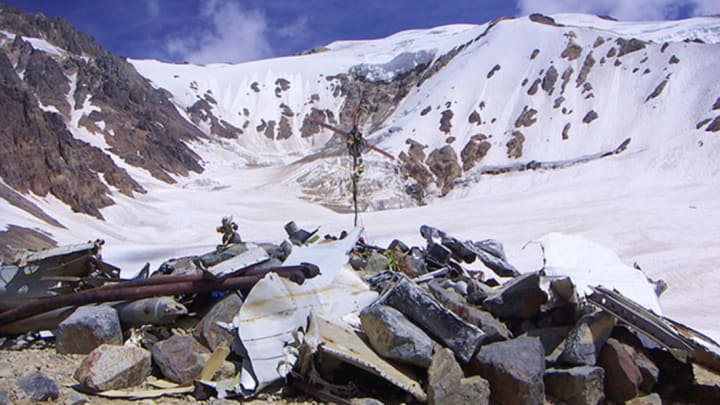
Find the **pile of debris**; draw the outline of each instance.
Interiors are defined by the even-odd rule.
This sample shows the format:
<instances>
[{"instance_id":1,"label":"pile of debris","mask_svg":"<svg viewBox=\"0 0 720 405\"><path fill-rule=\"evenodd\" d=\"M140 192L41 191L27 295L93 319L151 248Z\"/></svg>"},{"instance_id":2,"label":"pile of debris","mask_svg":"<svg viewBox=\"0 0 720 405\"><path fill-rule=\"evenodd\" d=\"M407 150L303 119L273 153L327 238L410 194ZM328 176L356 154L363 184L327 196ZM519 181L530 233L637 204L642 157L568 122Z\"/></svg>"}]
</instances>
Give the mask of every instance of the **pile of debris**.
<instances>
[{"instance_id":1,"label":"pile of debris","mask_svg":"<svg viewBox=\"0 0 720 405\"><path fill-rule=\"evenodd\" d=\"M138 399L170 395L193 401L215 397L248 399L264 395L313 397L322 401L344 403L371 398L383 402L543 404L547 401L574 404L681 401L716 403L720 400L720 347L708 337L661 316L656 294L665 284L648 280L642 272L622 264L615 254L582 238L551 234L539 240L546 258L542 270L522 274L508 262L502 244L494 240L462 241L430 226L419 229L428 244L413 248L396 239L386 248L365 244L359 228L335 237L301 229L293 222L285 226L289 239L278 245L243 242L231 217L222 220L223 243L207 254L168 260L150 275L149 264L132 280L121 279L119 269L101 260L100 241L23 255L13 266L2 266L3 288L0 292L0 338L4 349L23 349L41 342L62 354L87 354L74 373L76 391L108 398ZM58 398L58 391L44 396L29 388L56 384L40 372L25 375L17 390L0 394L10 400ZM709 383L696 377L698 372L716 379Z\"/></svg>"}]
</instances>

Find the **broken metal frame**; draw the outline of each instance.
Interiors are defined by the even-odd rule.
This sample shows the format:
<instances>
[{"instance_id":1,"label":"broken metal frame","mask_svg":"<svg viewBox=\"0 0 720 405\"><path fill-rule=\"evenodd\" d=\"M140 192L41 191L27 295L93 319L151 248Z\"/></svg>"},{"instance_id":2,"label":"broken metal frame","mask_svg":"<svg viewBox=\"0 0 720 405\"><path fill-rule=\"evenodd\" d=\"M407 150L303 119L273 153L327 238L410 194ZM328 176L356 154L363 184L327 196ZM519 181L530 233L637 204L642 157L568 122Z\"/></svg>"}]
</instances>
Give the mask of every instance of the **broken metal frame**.
<instances>
[{"instance_id":1,"label":"broken metal frame","mask_svg":"<svg viewBox=\"0 0 720 405\"><path fill-rule=\"evenodd\" d=\"M685 361L689 356L694 362L720 372L720 346L710 338L686 326L660 316L646 309L632 300L617 292L601 286L591 287L593 293L585 297L589 302L608 312L644 335L667 350L679 360Z\"/></svg>"}]
</instances>

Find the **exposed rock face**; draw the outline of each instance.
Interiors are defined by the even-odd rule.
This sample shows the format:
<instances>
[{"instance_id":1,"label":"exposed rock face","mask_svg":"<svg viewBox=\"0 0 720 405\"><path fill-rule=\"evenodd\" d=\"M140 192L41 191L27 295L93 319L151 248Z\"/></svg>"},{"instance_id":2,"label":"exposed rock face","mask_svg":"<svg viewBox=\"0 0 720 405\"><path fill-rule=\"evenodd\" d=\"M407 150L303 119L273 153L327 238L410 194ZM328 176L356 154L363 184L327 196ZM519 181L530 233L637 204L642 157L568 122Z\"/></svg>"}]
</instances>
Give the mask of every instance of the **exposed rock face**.
<instances>
[{"instance_id":1,"label":"exposed rock face","mask_svg":"<svg viewBox=\"0 0 720 405\"><path fill-rule=\"evenodd\" d=\"M571 40L561 54L561 58L566 58L570 61L574 60L580 57L582 52L583 48L575 43Z\"/></svg>"},{"instance_id":2,"label":"exposed rock face","mask_svg":"<svg viewBox=\"0 0 720 405\"><path fill-rule=\"evenodd\" d=\"M444 194L448 192L452 189L452 182L460 177L462 173L462 170L459 164L457 155L453 148L448 145L446 145L430 153L426 162L430 170L436 177L436 182Z\"/></svg>"},{"instance_id":3,"label":"exposed rock face","mask_svg":"<svg viewBox=\"0 0 720 405\"><path fill-rule=\"evenodd\" d=\"M443 110L440 122L440 130L445 133L448 134L450 133L452 126L451 120L452 120L454 113L450 110L448 109L444 111Z\"/></svg>"},{"instance_id":4,"label":"exposed rock face","mask_svg":"<svg viewBox=\"0 0 720 405\"><path fill-rule=\"evenodd\" d=\"M618 52L618 57L621 57L625 55L645 48L646 44L643 41L633 38L629 40L623 38L619 38L615 41L620 47L619 54Z\"/></svg>"},{"instance_id":5,"label":"exposed rock face","mask_svg":"<svg viewBox=\"0 0 720 405\"><path fill-rule=\"evenodd\" d=\"M507 151L507 155L509 158L516 159L522 157L523 151L523 144L525 140L525 137L522 132L518 131L512 131L512 138L506 143Z\"/></svg>"},{"instance_id":6,"label":"exposed rock face","mask_svg":"<svg viewBox=\"0 0 720 405\"><path fill-rule=\"evenodd\" d=\"M525 127L529 127L534 124L538 120L534 117L537 113L537 110L530 108L526 105L521 113L516 120L514 124L516 128Z\"/></svg>"},{"instance_id":7,"label":"exposed rock face","mask_svg":"<svg viewBox=\"0 0 720 405\"><path fill-rule=\"evenodd\" d=\"M478 142L471 140L470 139L461 152L461 159L463 163L463 170L466 171L471 169L480 161L486 156L491 147L490 143L486 141Z\"/></svg>"},{"instance_id":8,"label":"exposed rock face","mask_svg":"<svg viewBox=\"0 0 720 405\"><path fill-rule=\"evenodd\" d=\"M155 177L173 183L172 175L186 175L190 171L201 172L200 158L183 143L204 136L198 129L181 117L169 101L167 92L155 89L125 60L106 52L87 35L77 32L63 19L48 19L40 14L27 14L12 6L1 5L0 27L20 35L41 38L67 51L58 56L34 49L19 36L0 49L0 138L0 152L4 157L0 163L0 176L12 188L22 193L30 192L42 196L51 194L67 204L74 210L101 218L100 209L113 203L107 184L128 195L145 190L100 149L77 139L67 130L66 124L77 111L91 103L94 111L80 118L80 124L96 135L99 143L106 143L111 151L130 164L148 169ZM22 79L17 75L11 59L17 62L17 68L25 71ZM46 111L39 109L41 102Z\"/></svg>"},{"instance_id":9,"label":"exposed rock face","mask_svg":"<svg viewBox=\"0 0 720 405\"><path fill-rule=\"evenodd\" d=\"M558 78L558 72L554 66L550 66L546 72L544 77L542 81L542 89L548 93L548 95L552 95L554 88L556 82Z\"/></svg>"}]
</instances>

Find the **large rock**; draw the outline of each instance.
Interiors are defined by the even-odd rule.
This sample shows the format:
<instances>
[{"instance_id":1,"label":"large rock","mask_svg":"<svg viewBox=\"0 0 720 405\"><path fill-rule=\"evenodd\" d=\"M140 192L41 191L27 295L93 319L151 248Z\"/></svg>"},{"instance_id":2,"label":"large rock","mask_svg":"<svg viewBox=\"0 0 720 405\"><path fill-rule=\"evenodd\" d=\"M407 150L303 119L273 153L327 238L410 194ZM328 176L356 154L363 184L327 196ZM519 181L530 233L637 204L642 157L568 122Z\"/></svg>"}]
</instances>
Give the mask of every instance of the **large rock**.
<instances>
[{"instance_id":1,"label":"large rock","mask_svg":"<svg viewBox=\"0 0 720 405\"><path fill-rule=\"evenodd\" d=\"M74 374L74 378L83 385L91 389L101 391L131 387L141 384L151 373L151 354L147 350L136 347L109 345L105 344L92 351L82 362Z\"/></svg>"},{"instance_id":2,"label":"large rock","mask_svg":"<svg viewBox=\"0 0 720 405\"><path fill-rule=\"evenodd\" d=\"M545 355L550 355L567 337L572 328L569 326L556 326L554 327L541 328L528 331L526 334L531 337L535 337L539 338L545 350Z\"/></svg>"},{"instance_id":3,"label":"large rock","mask_svg":"<svg viewBox=\"0 0 720 405\"><path fill-rule=\"evenodd\" d=\"M237 293L233 293L219 300L194 328L194 334L196 338L207 345L213 352L219 345L224 344L230 347L235 338L234 334L222 325L231 325L233 319L238 313L243 303L242 299Z\"/></svg>"},{"instance_id":4,"label":"large rock","mask_svg":"<svg viewBox=\"0 0 720 405\"><path fill-rule=\"evenodd\" d=\"M483 311L469 304L465 298L459 292L442 287L440 283L435 280L428 283L428 287L435 298L446 307L459 316L468 322L476 326L487 334L486 342L493 342L512 338L512 334L505 324L493 317L489 312Z\"/></svg>"},{"instance_id":5,"label":"large rock","mask_svg":"<svg viewBox=\"0 0 720 405\"><path fill-rule=\"evenodd\" d=\"M563 349L559 359L567 364L576 365L585 365L592 366L596 365L597 355L611 334L616 321L613 316L603 311L583 316L578 322L575 327L569 334L564 343Z\"/></svg>"},{"instance_id":6,"label":"large rock","mask_svg":"<svg viewBox=\"0 0 720 405\"><path fill-rule=\"evenodd\" d=\"M373 305L364 309L360 315L362 328L365 332L372 347L381 356L401 362L425 368L429 367L432 360L433 342L425 333L406 318L402 313L391 307L383 305Z\"/></svg>"},{"instance_id":7,"label":"large rock","mask_svg":"<svg viewBox=\"0 0 720 405\"><path fill-rule=\"evenodd\" d=\"M504 404L543 404L545 389L543 379L545 368L545 360L543 347L538 338L523 336L507 341L493 343L482 347L474 360L474 365L478 370L480 375L489 381L492 400Z\"/></svg>"},{"instance_id":8,"label":"large rock","mask_svg":"<svg viewBox=\"0 0 720 405\"><path fill-rule=\"evenodd\" d=\"M59 396L59 392L58 387L55 381L42 373L36 371L20 378L18 382L19 387L27 394L31 401L40 401L57 400Z\"/></svg>"},{"instance_id":9,"label":"large rock","mask_svg":"<svg viewBox=\"0 0 720 405\"><path fill-rule=\"evenodd\" d=\"M613 401L621 403L637 396L639 391L638 389L642 379L642 375L634 360L628 347L622 343L613 338L609 338L603 347L598 357L598 363L605 371L605 391L608 398Z\"/></svg>"},{"instance_id":10,"label":"large rock","mask_svg":"<svg viewBox=\"0 0 720 405\"><path fill-rule=\"evenodd\" d=\"M432 338L438 340L445 346L453 350L460 360L467 363L471 360L486 337L485 333L475 326L468 323L442 305L428 292L412 281L403 276L396 284L383 294L380 303L391 306L401 312L410 320L424 331Z\"/></svg>"},{"instance_id":11,"label":"large rock","mask_svg":"<svg viewBox=\"0 0 720 405\"><path fill-rule=\"evenodd\" d=\"M490 391L490 385L488 381L480 376L477 375L461 379L458 391L454 395L450 397L450 404L462 405L466 404L485 405L489 404L491 392Z\"/></svg>"},{"instance_id":12,"label":"large rock","mask_svg":"<svg viewBox=\"0 0 720 405\"><path fill-rule=\"evenodd\" d=\"M604 370L600 367L583 366L567 369L549 369L545 372L544 381L547 394L570 405L589 405L602 403L605 397L604 392Z\"/></svg>"},{"instance_id":13,"label":"large rock","mask_svg":"<svg viewBox=\"0 0 720 405\"><path fill-rule=\"evenodd\" d=\"M209 350L203 346L195 339L191 336L178 336L176 335L157 343L152 348L152 355L153 363L158 366L165 377L174 382L181 384L189 383L199 376L205 364Z\"/></svg>"},{"instance_id":14,"label":"large rock","mask_svg":"<svg viewBox=\"0 0 720 405\"><path fill-rule=\"evenodd\" d=\"M427 391L429 404L441 404L448 403L449 398L453 396L459 389L461 379L464 378L464 374L453 353L451 350L438 346L436 351L432 357L432 361L428 371L428 386Z\"/></svg>"},{"instance_id":15,"label":"large rock","mask_svg":"<svg viewBox=\"0 0 720 405\"><path fill-rule=\"evenodd\" d=\"M528 319L538 313L541 307L547 300L547 295L540 287L540 274L537 272L522 275L514 279L502 286L500 290L483 302L483 307L494 315L501 318L513 318Z\"/></svg>"},{"instance_id":16,"label":"large rock","mask_svg":"<svg viewBox=\"0 0 720 405\"><path fill-rule=\"evenodd\" d=\"M112 344L121 345L123 341L122 331L116 310L106 305L89 306L81 306L62 322L58 326L54 333L56 337L56 351L62 354L71 353L86 354L103 344Z\"/></svg>"}]
</instances>

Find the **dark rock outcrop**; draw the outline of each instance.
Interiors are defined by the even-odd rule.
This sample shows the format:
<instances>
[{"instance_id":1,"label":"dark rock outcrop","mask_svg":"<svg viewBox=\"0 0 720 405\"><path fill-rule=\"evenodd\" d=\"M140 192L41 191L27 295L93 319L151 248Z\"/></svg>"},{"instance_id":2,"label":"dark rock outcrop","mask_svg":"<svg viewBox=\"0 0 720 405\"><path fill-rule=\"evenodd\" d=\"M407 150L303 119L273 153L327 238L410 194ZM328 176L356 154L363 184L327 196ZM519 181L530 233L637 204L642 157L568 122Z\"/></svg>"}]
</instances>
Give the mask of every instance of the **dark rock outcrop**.
<instances>
[{"instance_id":1,"label":"dark rock outcrop","mask_svg":"<svg viewBox=\"0 0 720 405\"><path fill-rule=\"evenodd\" d=\"M461 159L463 163L463 170L466 171L471 169L486 156L491 147L490 143L486 141L477 142L471 139L465 146L461 152Z\"/></svg>"},{"instance_id":2,"label":"dark rock outcrop","mask_svg":"<svg viewBox=\"0 0 720 405\"><path fill-rule=\"evenodd\" d=\"M523 156L523 144L525 140L525 137L522 132L518 131L513 131L510 140L506 143L507 151L507 156L512 159L517 159Z\"/></svg>"},{"instance_id":3,"label":"dark rock outcrop","mask_svg":"<svg viewBox=\"0 0 720 405\"><path fill-rule=\"evenodd\" d=\"M575 405L595 405L603 403L605 397L604 392L604 370L600 367L583 366L569 369L548 369L545 374L544 379L547 394L568 404Z\"/></svg>"},{"instance_id":4,"label":"dark rock outcrop","mask_svg":"<svg viewBox=\"0 0 720 405\"><path fill-rule=\"evenodd\" d=\"M462 171L459 163L457 154L451 146L447 145L431 152L426 161L426 163L431 172L435 175L436 182L441 189L443 194L447 193L452 189L454 180L460 178Z\"/></svg>"}]
</instances>

